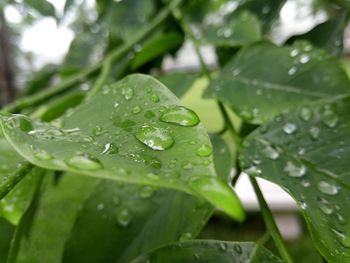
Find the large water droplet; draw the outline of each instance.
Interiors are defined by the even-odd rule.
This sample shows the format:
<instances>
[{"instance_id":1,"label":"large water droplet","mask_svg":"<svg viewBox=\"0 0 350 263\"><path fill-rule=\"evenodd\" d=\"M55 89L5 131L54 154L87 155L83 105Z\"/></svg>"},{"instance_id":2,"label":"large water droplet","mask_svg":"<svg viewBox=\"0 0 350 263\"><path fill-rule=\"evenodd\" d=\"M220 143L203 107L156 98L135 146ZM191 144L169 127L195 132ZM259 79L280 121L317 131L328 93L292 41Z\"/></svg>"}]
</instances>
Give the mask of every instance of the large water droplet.
<instances>
[{"instance_id":1,"label":"large water droplet","mask_svg":"<svg viewBox=\"0 0 350 263\"><path fill-rule=\"evenodd\" d=\"M294 75L297 71L297 67L294 66L292 67L288 70L288 75Z\"/></svg>"},{"instance_id":2,"label":"large water droplet","mask_svg":"<svg viewBox=\"0 0 350 263\"><path fill-rule=\"evenodd\" d=\"M350 248L350 235L347 235L342 232L335 229L332 229L333 232L336 236L339 241L342 245L343 246L347 248Z\"/></svg>"},{"instance_id":3,"label":"large water droplet","mask_svg":"<svg viewBox=\"0 0 350 263\"><path fill-rule=\"evenodd\" d=\"M118 223L121 227L127 227L130 223L132 219L132 215L131 214L127 208L122 208L122 209L118 211L117 215L117 219Z\"/></svg>"},{"instance_id":4,"label":"large water droplet","mask_svg":"<svg viewBox=\"0 0 350 263\"><path fill-rule=\"evenodd\" d=\"M279 154L278 151L273 148L269 145L268 145L262 150L262 154L266 157L270 159L275 160L279 158Z\"/></svg>"},{"instance_id":5,"label":"large water droplet","mask_svg":"<svg viewBox=\"0 0 350 263\"><path fill-rule=\"evenodd\" d=\"M341 214L339 213L335 213L336 220L337 220L339 224L344 225L348 222L347 221L345 217Z\"/></svg>"},{"instance_id":6,"label":"large water droplet","mask_svg":"<svg viewBox=\"0 0 350 263\"><path fill-rule=\"evenodd\" d=\"M53 158L53 156L44 150L41 150L37 151L34 155L37 159L45 161L50 160L54 159Z\"/></svg>"},{"instance_id":7,"label":"large water droplet","mask_svg":"<svg viewBox=\"0 0 350 263\"><path fill-rule=\"evenodd\" d=\"M310 56L306 54L301 54L300 56L300 60L299 60L301 64L304 64L310 61Z\"/></svg>"},{"instance_id":8,"label":"large water droplet","mask_svg":"<svg viewBox=\"0 0 350 263\"><path fill-rule=\"evenodd\" d=\"M130 87L124 87L122 90L122 94L126 100L131 100L133 98L134 92L132 88Z\"/></svg>"},{"instance_id":9,"label":"large water droplet","mask_svg":"<svg viewBox=\"0 0 350 263\"><path fill-rule=\"evenodd\" d=\"M289 134L287 135L295 133L297 129L297 125L293 123L287 123L283 126L282 130L283 128L284 133Z\"/></svg>"},{"instance_id":10,"label":"large water droplet","mask_svg":"<svg viewBox=\"0 0 350 263\"><path fill-rule=\"evenodd\" d=\"M160 120L164 122L177 124L181 126L194 126L198 124L199 122L199 118L196 114L196 113L189 109L185 107L181 106L175 106L175 107L165 110L165 112L160 116Z\"/></svg>"},{"instance_id":11,"label":"large water droplet","mask_svg":"<svg viewBox=\"0 0 350 263\"><path fill-rule=\"evenodd\" d=\"M66 160L65 162L70 166L77 169L90 170L97 170L102 168L103 167L100 161L97 159L88 155L78 155Z\"/></svg>"},{"instance_id":12,"label":"large water droplet","mask_svg":"<svg viewBox=\"0 0 350 263\"><path fill-rule=\"evenodd\" d=\"M139 128L135 134L135 136L139 141L143 143L150 148L154 150L165 150L169 148L174 144L174 139L170 136L169 132L164 129L158 128L153 126L145 125L140 128Z\"/></svg>"},{"instance_id":13,"label":"large water droplet","mask_svg":"<svg viewBox=\"0 0 350 263\"><path fill-rule=\"evenodd\" d=\"M154 103L158 103L160 101L158 96L155 94L154 93L151 97L151 99Z\"/></svg>"},{"instance_id":14,"label":"large water droplet","mask_svg":"<svg viewBox=\"0 0 350 263\"><path fill-rule=\"evenodd\" d=\"M186 241L192 239L192 234L187 232L188 233L185 233L181 234L180 238L179 239L180 242Z\"/></svg>"},{"instance_id":15,"label":"large water droplet","mask_svg":"<svg viewBox=\"0 0 350 263\"><path fill-rule=\"evenodd\" d=\"M293 163L295 162L288 161L284 169L284 170L289 176L294 177L298 177L296 178L303 177L305 175L307 170L305 166L302 164L301 163L299 164Z\"/></svg>"},{"instance_id":16,"label":"large water droplet","mask_svg":"<svg viewBox=\"0 0 350 263\"><path fill-rule=\"evenodd\" d=\"M335 184L327 182L328 181L320 181L318 184L318 189L323 193L329 195L336 195L338 192L339 191L337 186Z\"/></svg>"},{"instance_id":17,"label":"large water droplet","mask_svg":"<svg viewBox=\"0 0 350 263\"><path fill-rule=\"evenodd\" d=\"M197 149L196 154L201 157L207 157L211 155L212 153L212 149L211 145L207 144L205 144L201 146Z\"/></svg>"},{"instance_id":18,"label":"large water droplet","mask_svg":"<svg viewBox=\"0 0 350 263\"><path fill-rule=\"evenodd\" d=\"M242 249L240 245L236 244L233 246L235 252L238 254L242 254Z\"/></svg>"},{"instance_id":19,"label":"large water droplet","mask_svg":"<svg viewBox=\"0 0 350 263\"><path fill-rule=\"evenodd\" d=\"M312 127L311 127L309 131L310 135L313 140L317 140L319 138L320 130L318 127L314 126Z\"/></svg>"},{"instance_id":20,"label":"large water droplet","mask_svg":"<svg viewBox=\"0 0 350 263\"><path fill-rule=\"evenodd\" d=\"M141 112L142 110L142 108L138 105L136 106L132 109L132 113L135 114L137 114Z\"/></svg>"},{"instance_id":21,"label":"large water droplet","mask_svg":"<svg viewBox=\"0 0 350 263\"><path fill-rule=\"evenodd\" d=\"M329 215L333 213L333 208L329 202L325 199L323 198L319 198L318 201L318 206L320 209L324 214Z\"/></svg>"}]
</instances>

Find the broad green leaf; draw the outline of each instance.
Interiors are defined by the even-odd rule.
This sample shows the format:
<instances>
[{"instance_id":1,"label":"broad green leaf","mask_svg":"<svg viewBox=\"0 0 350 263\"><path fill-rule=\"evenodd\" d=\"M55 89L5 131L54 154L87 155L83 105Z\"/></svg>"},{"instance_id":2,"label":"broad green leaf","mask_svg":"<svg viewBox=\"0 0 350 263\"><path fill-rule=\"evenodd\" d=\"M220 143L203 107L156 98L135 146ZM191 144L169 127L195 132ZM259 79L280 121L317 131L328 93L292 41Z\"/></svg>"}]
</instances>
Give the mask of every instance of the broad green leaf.
<instances>
[{"instance_id":1,"label":"broad green leaf","mask_svg":"<svg viewBox=\"0 0 350 263\"><path fill-rule=\"evenodd\" d=\"M197 241L191 241L173 244L161 248L152 252L147 255L141 256L132 261L132 263L161 263L165 262L170 263L175 263L180 262L184 263L197 262L210 263L214 262L227 263L272 263L283 262L268 250L252 242L224 242L208 240L199 240Z\"/></svg>"},{"instance_id":2,"label":"broad green leaf","mask_svg":"<svg viewBox=\"0 0 350 263\"><path fill-rule=\"evenodd\" d=\"M67 174L59 181L58 185L54 183L51 176L46 176L44 182L44 189L36 212L33 219L33 222L30 228L30 235L21 237L19 251L16 262L35 263L57 263L61 262L62 255L64 248L64 244L72 230L75 218L80 210L82 204L97 184L99 180L92 178L86 178L75 175Z\"/></svg>"},{"instance_id":3,"label":"broad green leaf","mask_svg":"<svg viewBox=\"0 0 350 263\"><path fill-rule=\"evenodd\" d=\"M50 1L42 0L25 0L24 3L29 6L31 7L44 16L49 16L56 17L54 5L49 2Z\"/></svg>"},{"instance_id":4,"label":"broad green leaf","mask_svg":"<svg viewBox=\"0 0 350 263\"><path fill-rule=\"evenodd\" d=\"M240 116L247 122L259 124L267 121L280 112L293 108L303 103L322 99L349 93L349 89L350 83L347 75L336 58L324 51L313 47L306 42L297 42L291 46L278 47L270 43L264 42L253 45L242 50L227 64L217 78L212 81L205 93L205 97L209 97L216 98L228 105Z\"/></svg>"},{"instance_id":5,"label":"broad green leaf","mask_svg":"<svg viewBox=\"0 0 350 263\"><path fill-rule=\"evenodd\" d=\"M280 11L283 5L285 4L286 0L263 0L265 1L257 0L246 0L248 1L244 1L237 9L236 12L240 12L242 10L247 10L251 12L257 16L260 20L262 24L262 31L265 33L269 32L274 21L279 17Z\"/></svg>"},{"instance_id":6,"label":"broad green leaf","mask_svg":"<svg viewBox=\"0 0 350 263\"><path fill-rule=\"evenodd\" d=\"M71 236L68 240L64 253L63 262L129 262L137 256L166 244L181 240L195 238L213 211L211 206L186 194L168 189L157 190L149 186L124 185L104 180L97 186L95 190L84 203L82 209L78 214Z\"/></svg>"},{"instance_id":7,"label":"broad green leaf","mask_svg":"<svg viewBox=\"0 0 350 263\"><path fill-rule=\"evenodd\" d=\"M3 218L0 217L0 234L1 232L0 239L0 263L6 263L7 257L10 247L10 243L15 230L15 229L16 228Z\"/></svg>"},{"instance_id":8,"label":"broad green leaf","mask_svg":"<svg viewBox=\"0 0 350 263\"><path fill-rule=\"evenodd\" d=\"M81 174L131 183L137 183L172 188L203 197L210 202L237 220L243 220L244 214L239 201L230 187L216 176L213 164L211 143L196 114L192 111L181 106L178 99L164 86L153 78L145 75L135 74L127 77L117 83L105 87L84 103L60 118L61 128L49 124L33 121L23 115L3 116L2 125L5 134L20 154L37 166L49 169L68 171Z\"/></svg>"},{"instance_id":9,"label":"broad green leaf","mask_svg":"<svg viewBox=\"0 0 350 263\"><path fill-rule=\"evenodd\" d=\"M131 63L130 67L134 70L155 58L168 52L177 47L181 45L183 41L183 36L175 32L170 32L168 33L164 33L156 36L141 46L135 46L137 47L135 51L137 52L134 58Z\"/></svg>"},{"instance_id":10,"label":"broad green leaf","mask_svg":"<svg viewBox=\"0 0 350 263\"><path fill-rule=\"evenodd\" d=\"M221 136L217 134L214 134L210 136L213 147L213 151L214 163L217 175L224 180L228 181L231 170L234 166L235 158L231 150L225 141Z\"/></svg>"},{"instance_id":11,"label":"broad green leaf","mask_svg":"<svg viewBox=\"0 0 350 263\"><path fill-rule=\"evenodd\" d=\"M32 195L32 187L34 180L31 174L28 174L19 184L15 186L15 188L2 199L0 201L0 216L5 218L13 224L17 224L20 218L28 206ZM0 189L7 187L7 182L11 176L19 172L22 166L26 163L25 159L20 156L7 141L1 130L0 135Z\"/></svg>"},{"instance_id":12,"label":"broad green leaf","mask_svg":"<svg viewBox=\"0 0 350 263\"><path fill-rule=\"evenodd\" d=\"M176 96L180 98L184 96L187 91L192 87L198 76L194 74L185 73L181 72L172 72L167 74L157 77L157 79L170 89Z\"/></svg>"},{"instance_id":13,"label":"broad green leaf","mask_svg":"<svg viewBox=\"0 0 350 263\"><path fill-rule=\"evenodd\" d=\"M318 47L323 48L327 50L332 54L336 56L341 56L343 49L343 43L344 31L348 21L347 12L343 11L335 17L330 19L325 22L318 25L310 31L304 34L294 36L288 39L287 43L292 43L296 40L301 39L305 39L309 41L314 45Z\"/></svg>"},{"instance_id":14,"label":"broad green leaf","mask_svg":"<svg viewBox=\"0 0 350 263\"><path fill-rule=\"evenodd\" d=\"M350 213L348 206L350 199L350 181L349 170L350 140L349 136L350 130L350 98L346 97L329 103L324 103L314 106L303 107L290 113L278 116L275 120L252 133L243 144L244 147L240 156L241 167L250 175L262 177L281 186L297 201L308 224L315 243L322 254L330 262L346 262L350 260Z\"/></svg>"},{"instance_id":15,"label":"broad green leaf","mask_svg":"<svg viewBox=\"0 0 350 263\"><path fill-rule=\"evenodd\" d=\"M261 31L260 24L256 16L248 12L243 11L221 23L212 25L204 29L201 38L202 41L207 44L211 44L215 46L233 47L242 46L247 44L252 43L261 39Z\"/></svg>"}]
</instances>

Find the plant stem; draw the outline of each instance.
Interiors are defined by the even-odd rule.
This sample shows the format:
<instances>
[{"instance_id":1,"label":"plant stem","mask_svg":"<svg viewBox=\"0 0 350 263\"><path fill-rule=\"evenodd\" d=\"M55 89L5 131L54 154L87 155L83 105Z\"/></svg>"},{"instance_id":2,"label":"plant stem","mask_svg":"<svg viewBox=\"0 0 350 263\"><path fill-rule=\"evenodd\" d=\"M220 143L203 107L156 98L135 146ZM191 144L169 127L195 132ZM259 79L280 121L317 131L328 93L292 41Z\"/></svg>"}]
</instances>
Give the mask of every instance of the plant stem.
<instances>
[{"instance_id":1,"label":"plant stem","mask_svg":"<svg viewBox=\"0 0 350 263\"><path fill-rule=\"evenodd\" d=\"M257 245L258 244L263 246L264 245L270 240L271 236L269 232L270 231L266 231L257 241Z\"/></svg>"},{"instance_id":2,"label":"plant stem","mask_svg":"<svg viewBox=\"0 0 350 263\"><path fill-rule=\"evenodd\" d=\"M0 200L6 196L24 177L24 176L30 172L33 167L33 165L29 163L25 163L20 169L16 171L9 175L7 180L2 184L0 186Z\"/></svg>"},{"instance_id":3,"label":"plant stem","mask_svg":"<svg viewBox=\"0 0 350 263\"><path fill-rule=\"evenodd\" d=\"M292 263L293 261L287 249L283 239L277 226L273 217L272 213L269 208L265 200L258 184L255 178L251 177L249 177L250 179L255 192L258 199L262 214L263 217L267 228L277 247L283 259L288 263Z\"/></svg>"},{"instance_id":4,"label":"plant stem","mask_svg":"<svg viewBox=\"0 0 350 263\"><path fill-rule=\"evenodd\" d=\"M97 93L103 86L107 81L111 71L112 65L112 61L110 58L106 58L103 64L101 72L95 83L95 84L92 89L89 93L89 96L91 96Z\"/></svg>"},{"instance_id":5,"label":"plant stem","mask_svg":"<svg viewBox=\"0 0 350 263\"><path fill-rule=\"evenodd\" d=\"M23 98L18 100L13 103L6 106L2 111L11 112L19 112L24 109L38 104L49 98L50 98L67 90L76 84L82 81L89 76L99 71L104 64L104 61L107 60L112 64L133 49L135 44L141 41L151 33L163 23L168 17L171 13L172 9L177 7L181 4L183 0L173 0L170 5L161 10L153 20L149 24L145 29L138 34L131 40L107 55L104 60L90 67L71 77L65 81L59 84L34 95Z\"/></svg>"}]
</instances>

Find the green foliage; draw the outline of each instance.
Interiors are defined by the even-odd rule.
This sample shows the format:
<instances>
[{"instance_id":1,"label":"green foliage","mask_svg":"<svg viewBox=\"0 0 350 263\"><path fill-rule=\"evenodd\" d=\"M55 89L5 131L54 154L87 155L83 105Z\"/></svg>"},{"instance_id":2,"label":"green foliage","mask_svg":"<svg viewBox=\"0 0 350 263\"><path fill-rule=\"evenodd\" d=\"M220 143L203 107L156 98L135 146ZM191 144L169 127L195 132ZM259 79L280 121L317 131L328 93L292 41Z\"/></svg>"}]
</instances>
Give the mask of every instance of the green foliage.
<instances>
[{"instance_id":1,"label":"green foliage","mask_svg":"<svg viewBox=\"0 0 350 263\"><path fill-rule=\"evenodd\" d=\"M348 11L334 4L315 2L313 6L320 4L332 15L326 21L278 46L270 37L271 32L278 33L275 27L285 0L267 0L172 1L150 0L96 1L95 8L73 0L66 0L60 22L72 13L79 12L71 26L76 35L61 64L46 66L34 73L17 100L3 108L0 115L0 263L90 262L289 262L293 261L255 179L260 177L279 185L296 200L316 249L308 254L309 245L301 250L319 261L322 256L329 262L350 262L350 214L347 209L350 195L349 162L350 81L342 63L344 31L347 26ZM229 241L196 240L216 209L221 211L216 217L242 222L245 218L245 212L233 188L242 171L249 175L258 199L268 235L274 243L278 257L264 247L267 235L255 242L233 242L242 232L226 231ZM216 116L212 121L225 120L223 129L209 137L196 112L183 106L179 98L194 94L192 87L200 77L205 84L204 98L216 102L218 107L203 109L199 116ZM164 71L161 63L165 57L175 57L187 41L192 41L201 68ZM13 8L56 18L56 10L49 1L9 1ZM220 63L214 70L206 64L201 52L202 45L211 45ZM348 1L337 0L332 2L348 7ZM214 233L213 238L221 239L221 235ZM55 80L59 85L50 87Z\"/></svg>"}]
</instances>

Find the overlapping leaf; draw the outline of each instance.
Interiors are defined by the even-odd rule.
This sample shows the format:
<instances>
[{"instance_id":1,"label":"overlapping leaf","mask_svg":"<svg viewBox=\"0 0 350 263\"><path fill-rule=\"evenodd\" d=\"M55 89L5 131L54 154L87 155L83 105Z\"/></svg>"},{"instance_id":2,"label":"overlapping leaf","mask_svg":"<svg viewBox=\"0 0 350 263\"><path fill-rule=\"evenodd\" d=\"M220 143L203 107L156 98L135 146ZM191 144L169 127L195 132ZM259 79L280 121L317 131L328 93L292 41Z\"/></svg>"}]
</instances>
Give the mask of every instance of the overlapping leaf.
<instances>
[{"instance_id":1,"label":"overlapping leaf","mask_svg":"<svg viewBox=\"0 0 350 263\"><path fill-rule=\"evenodd\" d=\"M282 261L266 249L252 242L223 242L207 240L207 241L202 240L200 241L196 241L186 242L169 245L154 251L144 256L139 257L132 261L132 263L160 263L167 262L171 263L180 262L204 262L209 263L213 262L228 263L236 262L247 263L277 263Z\"/></svg>"},{"instance_id":2,"label":"overlapping leaf","mask_svg":"<svg viewBox=\"0 0 350 263\"><path fill-rule=\"evenodd\" d=\"M350 98L346 97L329 103L324 103L311 107L303 107L288 114L279 116L272 122L260 128L248 137L244 144L243 150L240 157L242 168L252 176L259 176L276 183L288 191L300 206L307 222L315 243L322 254L330 262L346 262L350 260L350 213L348 207L350 200L350 176L349 171L350 141L349 137L350 131Z\"/></svg>"},{"instance_id":3,"label":"overlapping leaf","mask_svg":"<svg viewBox=\"0 0 350 263\"><path fill-rule=\"evenodd\" d=\"M203 197L236 219L243 220L243 211L238 200L233 192L224 181L216 177L212 161L212 147L209 139L197 116L191 110L181 107L177 98L165 87L153 78L142 75L132 75L113 85L106 86L89 100L82 104L54 122L60 124L60 128L52 125L33 121L22 115L15 115L2 118L2 126L6 135L18 152L35 165L49 169L69 171L76 173L131 183L136 183L173 188Z\"/></svg>"},{"instance_id":4,"label":"overlapping leaf","mask_svg":"<svg viewBox=\"0 0 350 263\"><path fill-rule=\"evenodd\" d=\"M313 47L306 42L297 42L292 46L278 47L270 43L263 42L248 47L239 52L225 67L216 79L211 82L209 87L206 91L205 96L217 98L228 105L246 121L252 123L259 124L265 122L275 115L281 112L295 107L304 103L343 94L348 94L350 83L347 75L336 58L324 51Z\"/></svg>"}]
</instances>

